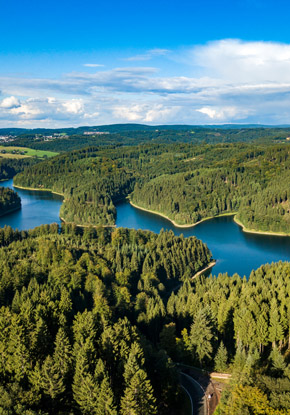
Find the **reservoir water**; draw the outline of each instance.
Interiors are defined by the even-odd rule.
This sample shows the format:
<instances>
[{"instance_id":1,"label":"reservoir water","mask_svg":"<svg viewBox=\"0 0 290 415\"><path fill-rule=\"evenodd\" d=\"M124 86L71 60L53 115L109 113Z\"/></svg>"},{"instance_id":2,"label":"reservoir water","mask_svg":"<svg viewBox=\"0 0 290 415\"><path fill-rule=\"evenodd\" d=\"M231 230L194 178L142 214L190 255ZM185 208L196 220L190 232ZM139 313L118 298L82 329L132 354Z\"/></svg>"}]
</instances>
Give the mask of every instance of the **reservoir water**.
<instances>
[{"instance_id":1,"label":"reservoir water","mask_svg":"<svg viewBox=\"0 0 290 415\"><path fill-rule=\"evenodd\" d=\"M23 230L27 230L43 224L57 223L60 224L59 213L60 207L62 203L63 197L50 192L40 191L34 191L18 189L13 187L13 180L11 180L0 182L0 186L11 188L17 192L21 199L22 209L11 213L0 218L0 227L4 227L5 225L9 225L14 229Z\"/></svg>"},{"instance_id":2,"label":"reservoir water","mask_svg":"<svg viewBox=\"0 0 290 415\"><path fill-rule=\"evenodd\" d=\"M262 264L274 262L281 260L290 261L290 237L286 237L252 234L245 233L233 220L232 216L226 216L209 220L190 228L177 228L168 220L160 216L134 208L127 201L117 204L117 226L139 229L150 230L157 233L162 229L172 230L176 235L195 236L207 244L217 262L211 272L216 275L221 272L227 272L231 275L237 273L241 276L249 276L252 269L256 269ZM63 197L48 192L23 190L15 188L22 200L22 209L0 218L0 227L8 225L15 229L23 230L50 223L56 222L60 225L59 212ZM13 188L13 182L10 180L5 182L0 182L0 186Z\"/></svg>"},{"instance_id":3,"label":"reservoir water","mask_svg":"<svg viewBox=\"0 0 290 415\"><path fill-rule=\"evenodd\" d=\"M252 270L257 268L261 265L267 263L276 262L280 260L286 261L290 261L290 237L273 236L267 235L245 233L233 220L233 216L224 216L205 221L194 227L188 228L180 228L176 227L168 220L160 216L134 208L128 202L117 205L117 226L139 229L147 229L157 233L162 229L172 230L177 235L183 234L186 237L191 236L195 236L207 244L217 262L212 271L213 274L228 272L229 276L237 272L240 276L249 276Z\"/></svg>"}]
</instances>

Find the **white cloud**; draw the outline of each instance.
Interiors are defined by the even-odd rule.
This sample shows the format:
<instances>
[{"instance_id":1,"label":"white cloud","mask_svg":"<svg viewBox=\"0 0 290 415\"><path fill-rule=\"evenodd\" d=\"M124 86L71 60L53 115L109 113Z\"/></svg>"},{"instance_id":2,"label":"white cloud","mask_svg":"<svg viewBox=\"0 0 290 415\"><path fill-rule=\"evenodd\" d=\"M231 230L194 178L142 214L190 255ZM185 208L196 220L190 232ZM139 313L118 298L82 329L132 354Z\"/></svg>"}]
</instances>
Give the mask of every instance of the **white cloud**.
<instances>
[{"instance_id":1,"label":"white cloud","mask_svg":"<svg viewBox=\"0 0 290 415\"><path fill-rule=\"evenodd\" d=\"M170 50L166 49L156 48L154 49L149 50L143 54L141 54L129 57L130 58L126 58L123 60L130 61L145 61L150 60L156 57L168 55L166 54L170 53Z\"/></svg>"},{"instance_id":2,"label":"white cloud","mask_svg":"<svg viewBox=\"0 0 290 415\"><path fill-rule=\"evenodd\" d=\"M36 106L26 103L27 104L22 104L22 105L18 107L12 108L10 112L14 115L19 115L21 119L22 118L34 119L35 118L42 113L41 109Z\"/></svg>"},{"instance_id":3,"label":"white cloud","mask_svg":"<svg viewBox=\"0 0 290 415\"><path fill-rule=\"evenodd\" d=\"M237 122L279 124L290 123L290 45L271 42L245 42L240 40L226 39L174 52L163 49L153 49L129 59L142 61L157 57L166 59L164 65L159 68L148 66L122 67L106 70L75 72L64 75L58 78L0 77L1 91L6 97L0 103L0 113L1 127L8 123L29 122L37 128L38 123L50 125L79 125L87 122L100 124L117 122L172 123L203 124L215 122ZM99 64L90 63L84 65L92 68ZM172 66L167 59L172 59Z\"/></svg>"},{"instance_id":4,"label":"white cloud","mask_svg":"<svg viewBox=\"0 0 290 415\"><path fill-rule=\"evenodd\" d=\"M84 118L87 119L91 119L98 118L100 114L100 112L95 112L91 113L84 113Z\"/></svg>"},{"instance_id":5,"label":"white cloud","mask_svg":"<svg viewBox=\"0 0 290 415\"><path fill-rule=\"evenodd\" d=\"M19 100L15 97L13 96L9 96L11 97L4 98L0 104L0 107L8 109L15 108L19 107L21 105Z\"/></svg>"},{"instance_id":6,"label":"white cloud","mask_svg":"<svg viewBox=\"0 0 290 415\"><path fill-rule=\"evenodd\" d=\"M203 46L198 46L193 48L191 53L192 63L202 68L207 74L230 81L241 83L246 82L290 82L290 45L286 44L271 42L249 42L233 39L224 40L211 42Z\"/></svg>"},{"instance_id":7,"label":"white cloud","mask_svg":"<svg viewBox=\"0 0 290 415\"><path fill-rule=\"evenodd\" d=\"M113 114L117 119L125 121L134 122L157 123L167 122L172 120L173 116L177 114L181 107L175 106L166 106L162 104L155 104L151 105L145 104L137 104L135 105L126 105L118 106L114 108Z\"/></svg>"},{"instance_id":8,"label":"white cloud","mask_svg":"<svg viewBox=\"0 0 290 415\"><path fill-rule=\"evenodd\" d=\"M145 106L140 105L136 105L128 106L124 105L122 106L118 106L113 109L113 114L116 118L123 119L129 121L140 121L143 119L144 107Z\"/></svg>"},{"instance_id":9,"label":"white cloud","mask_svg":"<svg viewBox=\"0 0 290 415\"><path fill-rule=\"evenodd\" d=\"M151 109L146 112L146 115L144 119L144 122L149 123L162 123L171 122L181 109L179 106L167 107L166 107L161 104L156 104Z\"/></svg>"},{"instance_id":10,"label":"white cloud","mask_svg":"<svg viewBox=\"0 0 290 415\"><path fill-rule=\"evenodd\" d=\"M89 63L85 63L87 64L83 64L83 66L88 67L94 68L99 67L104 67L104 66L103 64Z\"/></svg>"},{"instance_id":11,"label":"white cloud","mask_svg":"<svg viewBox=\"0 0 290 415\"><path fill-rule=\"evenodd\" d=\"M236 107L222 107L218 108L208 107L203 107L199 109L196 109L196 111L206 115L211 119L213 120L224 121L229 120L242 119L246 117L250 112L250 111L243 110L245 109L240 110Z\"/></svg>"},{"instance_id":12,"label":"white cloud","mask_svg":"<svg viewBox=\"0 0 290 415\"><path fill-rule=\"evenodd\" d=\"M83 100L81 99L74 99L66 101L62 104L65 109L68 113L77 114L83 113L84 111L84 107Z\"/></svg>"}]
</instances>

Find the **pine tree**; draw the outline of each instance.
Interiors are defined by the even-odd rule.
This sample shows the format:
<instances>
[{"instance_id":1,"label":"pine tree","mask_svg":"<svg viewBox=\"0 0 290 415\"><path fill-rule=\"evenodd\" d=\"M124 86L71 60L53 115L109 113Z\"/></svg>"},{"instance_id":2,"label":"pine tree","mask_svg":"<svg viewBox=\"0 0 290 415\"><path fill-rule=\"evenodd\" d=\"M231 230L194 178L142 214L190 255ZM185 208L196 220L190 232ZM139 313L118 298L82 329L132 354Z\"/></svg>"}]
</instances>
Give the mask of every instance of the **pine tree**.
<instances>
[{"instance_id":1,"label":"pine tree","mask_svg":"<svg viewBox=\"0 0 290 415\"><path fill-rule=\"evenodd\" d=\"M175 323L171 322L173 323L166 324L163 328L160 334L160 345L163 349L167 351L167 352L171 358L174 358L176 351L176 327Z\"/></svg>"},{"instance_id":2,"label":"pine tree","mask_svg":"<svg viewBox=\"0 0 290 415\"><path fill-rule=\"evenodd\" d=\"M68 374L69 373L72 361L72 353L70 344L68 338L65 333L63 329L64 328L60 328L56 336L55 344L55 348L54 352L53 359L58 370L62 377L65 378Z\"/></svg>"},{"instance_id":3,"label":"pine tree","mask_svg":"<svg viewBox=\"0 0 290 415\"><path fill-rule=\"evenodd\" d=\"M54 399L65 391L65 387L63 379L58 367L49 355L45 360L41 369L41 387L45 394L49 395L53 399Z\"/></svg>"},{"instance_id":4,"label":"pine tree","mask_svg":"<svg viewBox=\"0 0 290 415\"><path fill-rule=\"evenodd\" d=\"M126 385L129 385L132 378L137 371L142 368L144 364L144 360L143 351L139 344L136 342L134 342L131 347L131 348L128 359L124 366L124 377Z\"/></svg>"},{"instance_id":5,"label":"pine tree","mask_svg":"<svg viewBox=\"0 0 290 415\"><path fill-rule=\"evenodd\" d=\"M103 380L100 386L98 397L98 407L97 405L96 415L118 415L116 407L114 403L114 395L112 389L111 389L108 377L106 376Z\"/></svg>"},{"instance_id":6,"label":"pine tree","mask_svg":"<svg viewBox=\"0 0 290 415\"><path fill-rule=\"evenodd\" d=\"M272 342L273 348L276 346L276 342L283 339L284 335L282 326L280 322L280 319L277 307L277 303L275 299L273 299L271 303L270 316L269 338L269 341Z\"/></svg>"},{"instance_id":7,"label":"pine tree","mask_svg":"<svg viewBox=\"0 0 290 415\"><path fill-rule=\"evenodd\" d=\"M272 369L275 375L281 377L286 369L287 365L286 366L285 360L283 356L280 352L277 347L276 348L275 346L270 355L270 357L272 365Z\"/></svg>"},{"instance_id":8,"label":"pine tree","mask_svg":"<svg viewBox=\"0 0 290 415\"><path fill-rule=\"evenodd\" d=\"M269 336L268 331L268 327L267 316L265 313L261 313L258 318L256 326L256 332L257 340L259 344L259 348L260 354L263 350L263 347L267 345Z\"/></svg>"},{"instance_id":9,"label":"pine tree","mask_svg":"<svg viewBox=\"0 0 290 415\"><path fill-rule=\"evenodd\" d=\"M157 409L155 404L156 400L153 395L153 390L150 382L144 370L140 369L135 374L132 378L129 386L125 389L123 397L121 399L121 415L157 415Z\"/></svg>"},{"instance_id":10,"label":"pine tree","mask_svg":"<svg viewBox=\"0 0 290 415\"><path fill-rule=\"evenodd\" d=\"M215 370L218 372L223 372L227 369L227 365L228 355L227 350L222 341L221 342L217 352L214 360L215 364Z\"/></svg>"},{"instance_id":11,"label":"pine tree","mask_svg":"<svg viewBox=\"0 0 290 415\"><path fill-rule=\"evenodd\" d=\"M197 355L201 364L205 357L210 358L213 351L213 347L212 342L214 340L214 336L212 326L210 319L207 314L207 309L201 309L196 315L193 323L191 327L189 339L190 341L190 346Z\"/></svg>"},{"instance_id":12,"label":"pine tree","mask_svg":"<svg viewBox=\"0 0 290 415\"><path fill-rule=\"evenodd\" d=\"M88 365L86 353L82 353L82 351L80 351L77 357L76 362L76 366L75 373L72 386L74 399L77 403L84 414L88 415L95 414L98 407L98 401L99 389L98 384L95 380L94 376L89 372L89 365Z\"/></svg>"}]
</instances>

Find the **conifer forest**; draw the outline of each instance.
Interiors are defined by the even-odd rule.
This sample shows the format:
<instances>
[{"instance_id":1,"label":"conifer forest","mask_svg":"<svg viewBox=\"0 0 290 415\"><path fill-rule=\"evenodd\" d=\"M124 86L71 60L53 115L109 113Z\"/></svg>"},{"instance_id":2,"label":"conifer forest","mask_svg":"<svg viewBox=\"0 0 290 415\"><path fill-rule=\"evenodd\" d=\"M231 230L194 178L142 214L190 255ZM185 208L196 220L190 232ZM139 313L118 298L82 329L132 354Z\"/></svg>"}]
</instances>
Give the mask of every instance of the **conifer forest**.
<instances>
[{"instance_id":1,"label":"conifer forest","mask_svg":"<svg viewBox=\"0 0 290 415\"><path fill-rule=\"evenodd\" d=\"M83 146L76 132L67 131L68 139L35 140L33 132L21 131L16 140L17 145L59 152L57 156L45 160L33 159L0 159L0 180L14 178L14 187L51 191L64 196L60 212L62 224L46 224L30 230L19 230L6 226L0 229L0 415L186 415L191 413L186 406L187 396L182 385L180 372L226 374L226 381L220 382L216 405L208 408L210 415L290 415L290 263L282 261L264 265L252 271L248 278L235 274L210 275L204 271L215 259L207 244L194 237L175 236L172 231L163 230L158 234L148 231L116 227L117 202L127 199L136 206L165 216L178 225L191 225L223 214L232 214L245 230L290 235L290 143L286 139L288 131L276 129L199 129L191 140L190 130L170 129L158 132L148 129L122 131L120 126L114 126L102 144L100 136ZM12 210L21 209L21 200L15 191L0 186L0 215L8 215ZM65 140L70 144L65 152Z\"/></svg>"}]
</instances>

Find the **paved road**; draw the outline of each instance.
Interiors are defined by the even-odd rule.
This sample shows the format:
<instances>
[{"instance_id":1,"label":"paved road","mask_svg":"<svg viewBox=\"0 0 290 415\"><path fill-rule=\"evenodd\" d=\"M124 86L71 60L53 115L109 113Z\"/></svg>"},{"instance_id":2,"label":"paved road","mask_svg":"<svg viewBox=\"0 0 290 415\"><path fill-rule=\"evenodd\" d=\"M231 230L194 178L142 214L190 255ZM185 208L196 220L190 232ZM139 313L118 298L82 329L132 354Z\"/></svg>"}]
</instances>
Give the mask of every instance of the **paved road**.
<instances>
[{"instance_id":1,"label":"paved road","mask_svg":"<svg viewBox=\"0 0 290 415\"><path fill-rule=\"evenodd\" d=\"M206 398L204 392L202 388L197 381L196 381L190 376L181 372L180 373L181 384L191 398L192 406L192 415L208 415Z\"/></svg>"}]
</instances>

